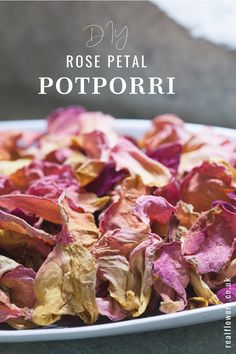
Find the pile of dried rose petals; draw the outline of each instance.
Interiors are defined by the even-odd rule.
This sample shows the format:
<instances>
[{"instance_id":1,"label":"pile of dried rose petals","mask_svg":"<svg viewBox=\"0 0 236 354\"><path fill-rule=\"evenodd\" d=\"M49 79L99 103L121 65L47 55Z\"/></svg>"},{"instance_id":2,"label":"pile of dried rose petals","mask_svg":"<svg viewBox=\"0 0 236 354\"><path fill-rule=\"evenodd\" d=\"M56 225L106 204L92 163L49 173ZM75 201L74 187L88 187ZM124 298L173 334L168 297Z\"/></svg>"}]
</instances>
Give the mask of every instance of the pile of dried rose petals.
<instances>
[{"instance_id":1,"label":"pile of dried rose petals","mask_svg":"<svg viewBox=\"0 0 236 354\"><path fill-rule=\"evenodd\" d=\"M80 107L70 107L56 110L47 119L47 131L43 133L1 132L0 139L0 322L6 322L14 328L31 328L48 325L60 320L65 315L74 316L88 324L95 323L100 315L114 321L136 317L181 311L227 302L225 280L231 278L231 301L236 301L236 250L235 246L236 214L236 144L225 137L217 135L208 127L196 134L188 131L182 120L174 115L164 115L154 118L151 128L139 141L132 137L118 135L114 129L114 120L111 116L87 111Z\"/></svg>"}]
</instances>

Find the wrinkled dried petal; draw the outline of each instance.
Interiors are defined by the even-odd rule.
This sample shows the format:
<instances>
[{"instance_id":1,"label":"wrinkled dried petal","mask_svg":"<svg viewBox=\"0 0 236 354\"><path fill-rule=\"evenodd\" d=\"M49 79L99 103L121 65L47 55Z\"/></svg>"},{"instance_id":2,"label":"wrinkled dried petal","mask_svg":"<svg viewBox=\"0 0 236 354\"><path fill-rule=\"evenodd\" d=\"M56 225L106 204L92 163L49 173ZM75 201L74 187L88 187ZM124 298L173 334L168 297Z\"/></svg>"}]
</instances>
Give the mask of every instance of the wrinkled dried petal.
<instances>
[{"instance_id":1,"label":"wrinkled dried petal","mask_svg":"<svg viewBox=\"0 0 236 354\"><path fill-rule=\"evenodd\" d=\"M90 159L89 160L82 164L76 171L76 176L81 186L85 186L92 182L93 181L101 174L104 169L106 165L106 163L102 161L98 160Z\"/></svg>"},{"instance_id":2,"label":"wrinkled dried petal","mask_svg":"<svg viewBox=\"0 0 236 354\"><path fill-rule=\"evenodd\" d=\"M7 322L14 327L14 323L17 321L21 321L23 328L29 328L30 324L29 320L31 319L32 308L34 307L35 303L35 299L33 291L33 285L36 273L31 269L26 268L9 258L0 255L0 322Z\"/></svg>"},{"instance_id":3,"label":"wrinkled dried petal","mask_svg":"<svg viewBox=\"0 0 236 354\"><path fill-rule=\"evenodd\" d=\"M236 213L225 209L219 206L201 215L196 222L192 226L188 232L183 245L183 254L187 260L195 265L199 273L202 274L212 272L219 272L229 261L234 250L235 241Z\"/></svg>"},{"instance_id":4,"label":"wrinkled dried petal","mask_svg":"<svg viewBox=\"0 0 236 354\"><path fill-rule=\"evenodd\" d=\"M209 304L219 304L221 303L217 296L213 293L206 283L202 280L202 277L198 274L197 274L195 270L191 270L190 273L190 282L196 295L199 297L203 297Z\"/></svg>"},{"instance_id":5,"label":"wrinkled dried petal","mask_svg":"<svg viewBox=\"0 0 236 354\"><path fill-rule=\"evenodd\" d=\"M179 241L175 241L168 244L163 244L158 252L157 260L154 261L153 269L154 283L154 288L160 295L164 301L161 302L160 311L166 313L180 311L184 309L187 304L186 292L185 290L189 281L189 269L187 263L181 254L181 244Z\"/></svg>"},{"instance_id":6,"label":"wrinkled dried petal","mask_svg":"<svg viewBox=\"0 0 236 354\"><path fill-rule=\"evenodd\" d=\"M116 168L119 172L119 170L127 169L131 176L138 175L142 178L143 183L148 186L152 186L161 187L165 185L170 181L171 175L169 171L165 166L158 162L153 160L145 155L142 151L125 138L120 138L118 142L112 150L111 155L116 164Z\"/></svg>"},{"instance_id":7,"label":"wrinkled dried petal","mask_svg":"<svg viewBox=\"0 0 236 354\"><path fill-rule=\"evenodd\" d=\"M177 203L176 210L176 215L177 217L180 221L180 225L186 227L186 228L190 228L197 220L200 214L197 212L195 212L193 206L182 201L180 201Z\"/></svg>"},{"instance_id":8,"label":"wrinkled dried petal","mask_svg":"<svg viewBox=\"0 0 236 354\"><path fill-rule=\"evenodd\" d=\"M60 108L54 111L47 117L48 127L47 129L49 134L62 135L62 136L67 135L75 135L79 133L80 129L80 117L83 112L86 110L82 107L76 106L71 106L64 108Z\"/></svg>"},{"instance_id":9,"label":"wrinkled dried petal","mask_svg":"<svg viewBox=\"0 0 236 354\"><path fill-rule=\"evenodd\" d=\"M85 247L89 247L90 246L97 241L99 236L99 232L96 226L93 214L87 213L80 213L71 209L65 196L66 195L62 195L59 200L59 203L63 221L63 224L67 231L70 236L69 241L72 239Z\"/></svg>"},{"instance_id":10,"label":"wrinkled dried petal","mask_svg":"<svg viewBox=\"0 0 236 354\"><path fill-rule=\"evenodd\" d=\"M233 175L231 169L222 164L210 162L204 162L200 167L196 167L188 174L183 178L181 185L180 199L187 203L192 204L194 207L195 211L205 211L211 208L212 203L216 200L220 200L229 201L228 193L232 192L235 188L233 181Z\"/></svg>"},{"instance_id":11,"label":"wrinkled dried petal","mask_svg":"<svg viewBox=\"0 0 236 354\"><path fill-rule=\"evenodd\" d=\"M95 296L96 268L96 264L90 252L80 245L75 243L71 243L67 245L57 245L49 255L47 259L38 271L35 281L34 291L37 300L37 304L32 316L33 322L41 326L47 325L55 322L60 319L62 315L78 315L85 323L92 323L96 321L98 313Z\"/></svg>"},{"instance_id":12,"label":"wrinkled dried petal","mask_svg":"<svg viewBox=\"0 0 236 354\"><path fill-rule=\"evenodd\" d=\"M97 297L96 300L99 312L99 314L100 314L109 318L110 320L115 321L119 321L124 319L127 315L127 311L124 310L117 301L110 297L103 298L99 297Z\"/></svg>"},{"instance_id":13,"label":"wrinkled dried petal","mask_svg":"<svg viewBox=\"0 0 236 354\"><path fill-rule=\"evenodd\" d=\"M41 240L50 245L54 245L55 243L55 237L42 230L36 228L32 226L22 219L18 217L4 212L0 210L0 227L4 230L8 231L12 231L32 238Z\"/></svg>"},{"instance_id":14,"label":"wrinkled dried petal","mask_svg":"<svg viewBox=\"0 0 236 354\"><path fill-rule=\"evenodd\" d=\"M0 196L0 207L5 208L9 210L12 210L16 208L20 208L25 212L34 214L46 220L57 224L61 224L61 219L58 204L47 198L35 196L19 194L11 194L7 195Z\"/></svg>"},{"instance_id":15,"label":"wrinkled dried petal","mask_svg":"<svg viewBox=\"0 0 236 354\"><path fill-rule=\"evenodd\" d=\"M136 205L133 210L134 213L139 216L139 217L143 222L147 224L151 224L155 221L157 221L162 224L168 223L171 219L176 210L174 206L167 202L163 197L149 196L140 196L136 201Z\"/></svg>"}]
</instances>

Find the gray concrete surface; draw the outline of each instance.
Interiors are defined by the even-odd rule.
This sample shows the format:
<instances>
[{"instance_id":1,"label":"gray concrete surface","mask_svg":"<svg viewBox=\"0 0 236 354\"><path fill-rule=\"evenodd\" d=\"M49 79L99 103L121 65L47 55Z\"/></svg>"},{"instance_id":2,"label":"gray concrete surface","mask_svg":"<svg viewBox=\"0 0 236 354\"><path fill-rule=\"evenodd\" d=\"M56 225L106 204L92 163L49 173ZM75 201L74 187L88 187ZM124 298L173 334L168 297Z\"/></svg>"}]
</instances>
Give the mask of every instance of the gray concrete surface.
<instances>
[{"instance_id":1,"label":"gray concrete surface","mask_svg":"<svg viewBox=\"0 0 236 354\"><path fill-rule=\"evenodd\" d=\"M165 15L154 5L147 1L133 2L112 1L104 2L11 2L0 2L0 70L1 74L0 89L1 119L27 118L43 116L50 110L59 105L76 104L80 103L94 110L100 109L118 116L141 117L149 118L159 113L168 112L175 112L188 121L236 127L236 101L235 97L236 87L236 52L232 52L199 39L192 38L188 32L175 23ZM132 75L147 77L155 75L176 77L176 96L131 96L127 95L113 96L107 92L100 96L80 96L73 94L63 96L53 93L49 96L38 96L38 76L47 75L54 77L67 76L68 73L64 66L65 54L95 54L95 48L89 50L85 48L85 43L88 38L87 32L82 30L86 25L94 23L104 25L109 20L113 20L118 29L125 25L129 26L130 33L125 53L136 54L145 54L149 68L144 71L133 70ZM127 76L130 72L122 69L109 71L103 66L99 71L100 75L109 79L121 73ZM112 48L107 37L104 42L96 47L96 54L117 53ZM76 69L70 69L70 75L87 74Z\"/></svg>"},{"instance_id":2,"label":"gray concrete surface","mask_svg":"<svg viewBox=\"0 0 236 354\"><path fill-rule=\"evenodd\" d=\"M146 333L135 334L124 336L98 338L82 340L55 342L28 343L0 344L0 353L3 354L7 353L12 354L64 354L142 354L192 354L222 354L226 353L230 354L236 352L236 337L235 333L236 323L236 318L232 321L233 343L231 349L225 349L223 334L224 321L219 321L206 324L182 328Z\"/></svg>"}]
</instances>

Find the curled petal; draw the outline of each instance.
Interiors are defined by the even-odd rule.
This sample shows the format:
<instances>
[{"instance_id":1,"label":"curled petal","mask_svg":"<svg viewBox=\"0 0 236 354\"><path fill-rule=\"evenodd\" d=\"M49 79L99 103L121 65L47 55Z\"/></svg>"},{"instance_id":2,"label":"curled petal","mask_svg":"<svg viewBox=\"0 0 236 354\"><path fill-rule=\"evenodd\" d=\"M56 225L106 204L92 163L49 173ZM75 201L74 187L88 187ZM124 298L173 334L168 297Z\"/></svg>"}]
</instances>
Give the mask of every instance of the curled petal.
<instances>
[{"instance_id":1,"label":"curled petal","mask_svg":"<svg viewBox=\"0 0 236 354\"><path fill-rule=\"evenodd\" d=\"M19 168L13 173L11 173L9 177L16 189L25 190L28 188L33 181L52 175L55 175L67 173L72 173L70 166L66 165L61 165L56 163L48 162L40 160L34 160L23 167Z\"/></svg>"},{"instance_id":2,"label":"curled petal","mask_svg":"<svg viewBox=\"0 0 236 354\"><path fill-rule=\"evenodd\" d=\"M216 287L223 284L225 281L225 279L235 279L236 277L236 259L234 259L231 261L222 268L220 272L211 274L208 275L207 283L211 284L212 287Z\"/></svg>"},{"instance_id":3,"label":"curled petal","mask_svg":"<svg viewBox=\"0 0 236 354\"><path fill-rule=\"evenodd\" d=\"M215 133L211 128L208 127L201 130L195 134L190 137L183 147L183 151L180 162L179 169L180 174L191 171L192 169L201 165L204 161L208 161L209 159L218 158L222 159L228 162L233 165L235 164L235 157L236 147L234 142L229 140L228 138Z\"/></svg>"},{"instance_id":4,"label":"curled petal","mask_svg":"<svg viewBox=\"0 0 236 354\"><path fill-rule=\"evenodd\" d=\"M176 210L176 215L180 222L180 225L186 227L186 228L190 228L197 220L200 214L197 212L195 212L193 206L182 201L180 201L177 203Z\"/></svg>"},{"instance_id":5,"label":"curled petal","mask_svg":"<svg viewBox=\"0 0 236 354\"><path fill-rule=\"evenodd\" d=\"M12 327L17 321L22 323L22 328L28 328L31 326L29 321L31 320L32 309L35 304L35 299L33 291L33 285L36 273L31 269L26 268L9 258L0 255L0 322L8 322Z\"/></svg>"},{"instance_id":6,"label":"curled petal","mask_svg":"<svg viewBox=\"0 0 236 354\"><path fill-rule=\"evenodd\" d=\"M36 300L34 295L33 288L34 281L36 274L33 270L19 265L16 268L6 273L1 277L0 282L1 286L10 291L11 301L19 307L22 308L26 307L33 308Z\"/></svg>"},{"instance_id":7,"label":"curled petal","mask_svg":"<svg viewBox=\"0 0 236 354\"><path fill-rule=\"evenodd\" d=\"M210 304L219 304L221 303L217 296L217 295L214 294L208 286L202 279L202 278L195 270L191 270L190 273L190 282L196 295L203 298Z\"/></svg>"},{"instance_id":8,"label":"curled petal","mask_svg":"<svg viewBox=\"0 0 236 354\"><path fill-rule=\"evenodd\" d=\"M116 229L112 231L107 231L98 241L93 249L93 253L99 255L100 252L104 252L104 249L112 250L127 258L128 258L131 252L143 241L148 237L148 234L144 232L143 233L138 230L135 232L130 230L124 229Z\"/></svg>"},{"instance_id":9,"label":"curled petal","mask_svg":"<svg viewBox=\"0 0 236 354\"><path fill-rule=\"evenodd\" d=\"M174 205L179 201L180 197L180 182L174 177L173 177L168 184L162 187L156 189L153 194L157 196L160 196L164 198L170 203Z\"/></svg>"},{"instance_id":10,"label":"curled petal","mask_svg":"<svg viewBox=\"0 0 236 354\"><path fill-rule=\"evenodd\" d=\"M41 240L47 244L50 245L54 245L56 240L55 241L55 237L42 230L38 229L35 228L22 219L18 217L4 212L0 210L0 227L4 230L8 231L12 231L20 234L25 235L33 239L37 239Z\"/></svg>"},{"instance_id":11,"label":"curled petal","mask_svg":"<svg viewBox=\"0 0 236 354\"><path fill-rule=\"evenodd\" d=\"M120 191L118 196L116 196L112 204L101 214L99 222L100 226L99 228L102 233L110 230L121 229L133 231L136 233L139 232L146 232L150 231L149 226L143 223L133 212L133 208L135 204L137 197L147 193L147 191L142 182L140 177L129 177L123 181Z\"/></svg>"},{"instance_id":12,"label":"curled petal","mask_svg":"<svg viewBox=\"0 0 236 354\"><path fill-rule=\"evenodd\" d=\"M235 243L236 213L225 209L219 206L207 212L202 214L189 230L183 245L183 254L187 260L196 266L198 272L201 274L212 272L218 273L230 260L235 247Z\"/></svg>"},{"instance_id":13,"label":"curled petal","mask_svg":"<svg viewBox=\"0 0 236 354\"><path fill-rule=\"evenodd\" d=\"M96 226L93 214L87 213L80 213L71 209L65 195L62 195L58 200L60 207L62 217L63 221L63 225L67 231L70 236L68 239L69 242L72 240L86 247L90 246L97 241L99 236L99 232Z\"/></svg>"},{"instance_id":14,"label":"curled petal","mask_svg":"<svg viewBox=\"0 0 236 354\"><path fill-rule=\"evenodd\" d=\"M66 194L68 198L70 206L73 210L83 211L84 212L93 213L103 208L109 202L110 198L109 196L98 197L96 194L87 192L86 191L82 191L72 198L71 194L66 192Z\"/></svg>"},{"instance_id":15,"label":"curled petal","mask_svg":"<svg viewBox=\"0 0 236 354\"><path fill-rule=\"evenodd\" d=\"M17 131L11 130L13 131L1 131L0 142L0 160L11 160L12 156L14 153L16 149L17 144L19 140L22 136L22 133Z\"/></svg>"},{"instance_id":16,"label":"curled petal","mask_svg":"<svg viewBox=\"0 0 236 354\"><path fill-rule=\"evenodd\" d=\"M22 317L22 318L27 317L27 312L30 312L25 309L21 308L20 308L13 304L11 302L8 295L4 292L1 289L0 292L0 322L6 322L10 320L11 319Z\"/></svg>"},{"instance_id":17,"label":"curled petal","mask_svg":"<svg viewBox=\"0 0 236 354\"><path fill-rule=\"evenodd\" d=\"M98 177L88 184L86 185L86 189L88 192L92 192L94 193L98 196L102 196L109 192L114 185L119 182L125 177L128 175L125 171L116 171L113 163L108 163L104 169L102 171Z\"/></svg>"},{"instance_id":18,"label":"curled petal","mask_svg":"<svg viewBox=\"0 0 236 354\"><path fill-rule=\"evenodd\" d=\"M181 144L177 142L172 142L174 143L170 143L161 145L155 149L147 151L147 155L156 161L157 161L161 163L165 166L169 168L173 173L177 173L179 164L180 162L180 157L182 149L182 148Z\"/></svg>"},{"instance_id":19,"label":"curled petal","mask_svg":"<svg viewBox=\"0 0 236 354\"><path fill-rule=\"evenodd\" d=\"M6 195L0 196L0 207L5 208L9 210L12 210L16 208L20 208L25 212L34 214L46 220L57 224L61 224L61 220L60 211L58 205L53 201L47 198L29 195L17 194Z\"/></svg>"},{"instance_id":20,"label":"curled petal","mask_svg":"<svg viewBox=\"0 0 236 354\"><path fill-rule=\"evenodd\" d=\"M154 288L160 295L164 301L161 304L160 311L167 313L172 312L180 311L184 309L187 304L186 292L185 290L189 281L189 269L187 263L181 254L181 244L179 241L175 241L168 244L165 244L161 246L158 252L157 260L155 260L153 268L154 284Z\"/></svg>"},{"instance_id":21,"label":"curled petal","mask_svg":"<svg viewBox=\"0 0 236 354\"><path fill-rule=\"evenodd\" d=\"M76 176L81 186L85 186L92 182L93 181L101 174L104 169L106 165L106 163L102 161L93 159L89 159L89 160L82 164L76 171Z\"/></svg>"},{"instance_id":22,"label":"curled petal","mask_svg":"<svg viewBox=\"0 0 236 354\"><path fill-rule=\"evenodd\" d=\"M196 211L205 211L211 208L212 203L216 200L220 200L229 201L228 193L232 192L235 188L233 181L234 176L231 169L222 164L210 162L204 162L200 167L196 167L188 174L183 178L181 185L180 199L181 199L185 202L193 205Z\"/></svg>"},{"instance_id":23,"label":"curled petal","mask_svg":"<svg viewBox=\"0 0 236 354\"><path fill-rule=\"evenodd\" d=\"M193 297L189 299L188 298L188 303L187 307L188 309L192 309L206 307L208 306L208 302L205 298L198 296L200 297Z\"/></svg>"},{"instance_id":24,"label":"curled petal","mask_svg":"<svg viewBox=\"0 0 236 354\"><path fill-rule=\"evenodd\" d=\"M148 157L139 149L133 144L125 138L120 138L117 144L113 148L111 152L111 158L115 161L117 170L127 169L131 176L138 175L142 178L143 183L148 186L152 186L161 187L167 184L171 178L171 174L167 168L159 162L155 161Z\"/></svg>"},{"instance_id":25,"label":"curled petal","mask_svg":"<svg viewBox=\"0 0 236 354\"><path fill-rule=\"evenodd\" d=\"M98 112L86 112L81 115L80 120L80 130L81 134L88 133L92 132L96 130L104 133L107 137L109 141L109 144L113 145L116 143L118 136L114 128L114 119L112 116Z\"/></svg>"},{"instance_id":26,"label":"curled petal","mask_svg":"<svg viewBox=\"0 0 236 354\"><path fill-rule=\"evenodd\" d=\"M52 112L47 118L48 127L47 130L49 134L58 135L75 135L79 133L80 129L80 120L81 114L86 111L83 107L77 106L72 106L64 108L60 108Z\"/></svg>"},{"instance_id":27,"label":"curled petal","mask_svg":"<svg viewBox=\"0 0 236 354\"><path fill-rule=\"evenodd\" d=\"M41 326L47 325L55 322L60 319L62 315L78 315L85 323L91 323L95 322L98 316L98 311L95 296L96 268L96 264L91 254L87 249L80 245L75 243L71 243L67 245L57 245L49 255L47 259L38 271L35 281L34 291L37 301L37 303L32 316L33 322Z\"/></svg>"},{"instance_id":28,"label":"curled petal","mask_svg":"<svg viewBox=\"0 0 236 354\"><path fill-rule=\"evenodd\" d=\"M151 233L148 238L138 245L132 252L129 259L130 266L130 270L128 280L128 289L134 292L137 299L138 303L137 309L131 311L132 317L137 317L144 313L149 303L151 297L152 285L153 281L152 276L152 270L154 259L155 254L157 250L160 246L162 242L161 238Z\"/></svg>"},{"instance_id":29,"label":"curled petal","mask_svg":"<svg viewBox=\"0 0 236 354\"><path fill-rule=\"evenodd\" d=\"M0 195L8 194L9 193L13 192L15 188L14 187L13 183L12 182L8 176L0 176Z\"/></svg>"},{"instance_id":30,"label":"curled petal","mask_svg":"<svg viewBox=\"0 0 236 354\"><path fill-rule=\"evenodd\" d=\"M141 144L149 150L153 150L162 145L162 144L177 143L185 144L192 135L191 133L187 131L182 120L178 116L171 114L164 114L154 118L153 120L151 129L146 133Z\"/></svg>"},{"instance_id":31,"label":"curled petal","mask_svg":"<svg viewBox=\"0 0 236 354\"><path fill-rule=\"evenodd\" d=\"M118 302L109 296L110 297L103 298L101 297L97 297L96 300L99 312L99 314L100 314L107 317L112 321L119 321L124 319L127 315L127 311L126 311L122 308Z\"/></svg>"},{"instance_id":32,"label":"curled petal","mask_svg":"<svg viewBox=\"0 0 236 354\"><path fill-rule=\"evenodd\" d=\"M162 197L150 196L141 196L136 200L136 204L133 210L134 213L139 216L140 219L145 223L149 225L155 221L157 221L161 223L162 224L168 223L176 210L174 206L167 202L167 200Z\"/></svg>"},{"instance_id":33,"label":"curled petal","mask_svg":"<svg viewBox=\"0 0 236 354\"><path fill-rule=\"evenodd\" d=\"M73 145L83 150L89 158L94 159L99 159L103 161L107 161L109 156L110 148L110 147L108 139L105 134L100 131L94 130L93 132L81 134L80 136L73 139Z\"/></svg>"},{"instance_id":34,"label":"curled petal","mask_svg":"<svg viewBox=\"0 0 236 354\"><path fill-rule=\"evenodd\" d=\"M98 263L98 274L100 278L104 280L109 282L109 286L108 288L110 296L118 302L124 309L128 311L136 307L137 303L134 303L134 298L133 294L126 293L127 285L129 268L129 264L127 260L124 256L117 255L117 254L113 255L111 251L106 254L102 255L97 259Z\"/></svg>"}]
</instances>

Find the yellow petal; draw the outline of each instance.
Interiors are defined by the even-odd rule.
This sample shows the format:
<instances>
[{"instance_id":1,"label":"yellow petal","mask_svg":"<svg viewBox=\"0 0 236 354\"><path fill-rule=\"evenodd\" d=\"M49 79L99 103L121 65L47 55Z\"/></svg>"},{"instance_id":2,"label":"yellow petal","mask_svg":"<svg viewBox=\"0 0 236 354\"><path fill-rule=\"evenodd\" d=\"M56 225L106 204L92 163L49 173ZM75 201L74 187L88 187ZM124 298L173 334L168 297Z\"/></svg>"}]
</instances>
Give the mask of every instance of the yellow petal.
<instances>
[{"instance_id":1,"label":"yellow petal","mask_svg":"<svg viewBox=\"0 0 236 354\"><path fill-rule=\"evenodd\" d=\"M80 245L75 243L67 245L57 245L50 254L45 262L39 270L36 277L34 289L37 302L32 318L34 323L42 326L50 324L60 319L61 315L78 315L85 323L91 323L95 322L98 316L98 311L95 296L96 270L97 268L96 263L91 254L87 249Z\"/></svg>"},{"instance_id":2,"label":"yellow petal","mask_svg":"<svg viewBox=\"0 0 236 354\"><path fill-rule=\"evenodd\" d=\"M58 203L60 207L62 218L64 220L64 224L67 230L74 240L75 241L85 247L89 247L98 240L99 236L99 231L95 223L95 220L93 214L87 213L80 213L71 209L64 194L58 199Z\"/></svg>"},{"instance_id":3,"label":"yellow petal","mask_svg":"<svg viewBox=\"0 0 236 354\"><path fill-rule=\"evenodd\" d=\"M79 181L81 186L85 186L92 181L97 178L105 167L106 163L99 160L89 160L82 164L76 171L76 176Z\"/></svg>"}]
</instances>

